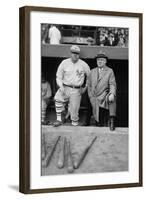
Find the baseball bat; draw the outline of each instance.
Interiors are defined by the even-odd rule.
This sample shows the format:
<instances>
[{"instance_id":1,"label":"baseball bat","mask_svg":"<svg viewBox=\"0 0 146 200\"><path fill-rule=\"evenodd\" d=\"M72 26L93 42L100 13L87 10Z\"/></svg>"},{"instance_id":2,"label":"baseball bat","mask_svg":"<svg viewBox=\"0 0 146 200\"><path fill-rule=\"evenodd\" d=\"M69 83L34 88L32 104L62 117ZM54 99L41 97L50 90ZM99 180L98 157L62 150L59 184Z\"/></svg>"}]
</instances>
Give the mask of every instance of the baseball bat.
<instances>
[{"instance_id":1,"label":"baseball bat","mask_svg":"<svg viewBox=\"0 0 146 200\"><path fill-rule=\"evenodd\" d=\"M73 165L73 162L70 148L70 142L69 139L66 143L67 151L67 170L70 174L71 173L74 171Z\"/></svg>"},{"instance_id":2,"label":"baseball bat","mask_svg":"<svg viewBox=\"0 0 146 200\"><path fill-rule=\"evenodd\" d=\"M84 159L87 154L89 150L93 144L97 137L98 136L95 136L86 147L83 152L79 155L79 157L74 160L73 165L76 170L80 165Z\"/></svg>"},{"instance_id":3,"label":"baseball bat","mask_svg":"<svg viewBox=\"0 0 146 200\"><path fill-rule=\"evenodd\" d=\"M58 168L63 168L64 167L65 155L65 146L66 138L65 137L61 137L60 146L60 150L59 148L60 152L59 150L59 156L57 164Z\"/></svg>"},{"instance_id":4,"label":"baseball bat","mask_svg":"<svg viewBox=\"0 0 146 200\"><path fill-rule=\"evenodd\" d=\"M41 152L41 156L42 160L44 160L46 153L46 148L45 135L43 133L42 137L42 141L41 146L42 144Z\"/></svg>"},{"instance_id":5,"label":"baseball bat","mask_svg":"<svg viewBox=\"0 0 146 200\"><path fill-rule=\"evenodd\" d=\"M60 136L57 136L55 139L54 146L53 144L51 148L47 153L45 158L42 162L42 166L44 167L47 167L50 161L55 150L57 144L60 138Z\"/></svg>"}]
</instances>

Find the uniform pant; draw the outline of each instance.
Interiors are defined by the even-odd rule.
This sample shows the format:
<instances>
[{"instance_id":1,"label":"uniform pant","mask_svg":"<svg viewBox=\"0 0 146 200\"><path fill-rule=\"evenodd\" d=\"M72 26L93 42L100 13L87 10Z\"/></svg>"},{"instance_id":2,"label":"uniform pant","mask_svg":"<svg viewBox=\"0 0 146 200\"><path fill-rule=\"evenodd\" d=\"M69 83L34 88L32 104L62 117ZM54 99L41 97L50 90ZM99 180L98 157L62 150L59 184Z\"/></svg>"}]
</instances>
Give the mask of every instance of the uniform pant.
<instances>
[{"instance_id":1,"label":"uniform pant","mask_svg":"<svg viewBox=\"0 0 146 200\"><path fill-rule=\"evenodd\" d=\"M41 116L41 121L44 122L45 120L46 114L47 104L46 100L42 99L42 103Z\"/></svg>"},{"instance_id":2,"label":"uniform pant","mask_svg":"<svg viewBox=\"0 0 146 200\"><path fill-rule=\"evenodd\" d=\"M55 106L57 115L61 115L61 113L64 109L64 104L68 102L69 102L69 110L71 118L71 119L73 122L77 122L79 119L79 111L81 99L81 94L80 89L73 88L65 86L64 87L64 94L59 88L54 98L55 100Z\"/></svg>"},{"instance_id":3,"label":"uniform pant","mask_svg":"<svg viewBox=\"0 0 146 200\"><path fill-rule=\"evenodd\" d=\"M99 121L99 110L100 104L97 99L96 97L91 97L90 100L92 106L92 110L94 118L98 123ZM108 103L109 115L110 116L116 116L116 101L115 101L111 103Z\"/></svg>"}]
</instances>

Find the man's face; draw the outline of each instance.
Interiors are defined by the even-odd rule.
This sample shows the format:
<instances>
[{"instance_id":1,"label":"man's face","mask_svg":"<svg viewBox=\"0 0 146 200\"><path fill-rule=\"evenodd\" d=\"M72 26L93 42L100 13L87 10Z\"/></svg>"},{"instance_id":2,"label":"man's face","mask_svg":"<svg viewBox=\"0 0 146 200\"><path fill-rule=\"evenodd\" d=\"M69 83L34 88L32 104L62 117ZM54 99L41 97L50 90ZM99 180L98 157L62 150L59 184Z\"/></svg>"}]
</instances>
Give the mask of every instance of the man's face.
<instances>
[{"instance_id":1,"label":"man's face","mask_svg":"<svg viewBox=\"0 0 146 200\"><path fill-rule=\"evenodd\" d=\"M76 63L78 61L79 57L79 53L75 53L71 52L71 59L73 63Z\"/></svg>"},{"instance_id":2,"label":"man's face","mask_svg":"<svg viewBox=\"0 0 146 200\"><path fill-rule=\"evenodd\" d=\"M104 67L106 64L106 58L97 58L97 66L100 67Z\"/></svg>"}]
</instances>

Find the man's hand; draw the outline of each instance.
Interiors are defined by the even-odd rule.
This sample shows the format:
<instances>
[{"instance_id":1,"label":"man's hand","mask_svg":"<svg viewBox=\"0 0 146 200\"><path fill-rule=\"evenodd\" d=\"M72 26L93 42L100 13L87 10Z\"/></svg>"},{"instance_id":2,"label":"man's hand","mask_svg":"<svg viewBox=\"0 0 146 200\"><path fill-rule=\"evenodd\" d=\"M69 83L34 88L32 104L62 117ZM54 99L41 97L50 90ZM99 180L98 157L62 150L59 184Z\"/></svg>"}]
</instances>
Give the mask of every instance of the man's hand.
<instances>
[{"instance_id":1,"label":"man's hand","mask_svg":"<svg viewBox=\"0 0 146 200\"><path fill-rule=\"evenodd\" d=\"M109 96L109 101L110 103L114 102L114 96L115 95L111 94Z\"/></svg>"},{"instance_id":2,"label":"man's hand","mask_svg":"<svg viewBox=\"0 0 146 200\"><path fill-rule=\"evenodd\" d=\"M60 89L63 94L65 91L64 86L61 86Z\"/></svg>"}]
</instances>

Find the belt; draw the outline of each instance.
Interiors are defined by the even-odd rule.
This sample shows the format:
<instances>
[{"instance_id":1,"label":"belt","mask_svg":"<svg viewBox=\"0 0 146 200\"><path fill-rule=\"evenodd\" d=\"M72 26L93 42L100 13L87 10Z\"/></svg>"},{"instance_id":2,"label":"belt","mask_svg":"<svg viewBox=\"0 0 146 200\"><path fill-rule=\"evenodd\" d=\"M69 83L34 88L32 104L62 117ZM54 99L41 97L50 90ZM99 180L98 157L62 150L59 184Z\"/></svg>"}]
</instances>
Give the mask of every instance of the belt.
<instances>
[{"instance_id":1,"label":"belt","mask_svg":"<svg viewBox=\"0 0 146 200\"><path fill-rule=\"evenodd\" d=\"M76 86L63 84L65 86L77 89L81 88L81 86Z\"/></svg>"}]
</instances>

